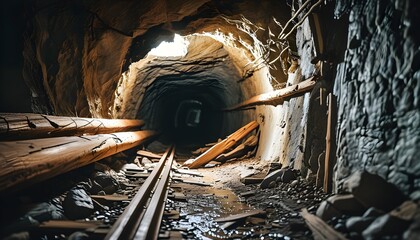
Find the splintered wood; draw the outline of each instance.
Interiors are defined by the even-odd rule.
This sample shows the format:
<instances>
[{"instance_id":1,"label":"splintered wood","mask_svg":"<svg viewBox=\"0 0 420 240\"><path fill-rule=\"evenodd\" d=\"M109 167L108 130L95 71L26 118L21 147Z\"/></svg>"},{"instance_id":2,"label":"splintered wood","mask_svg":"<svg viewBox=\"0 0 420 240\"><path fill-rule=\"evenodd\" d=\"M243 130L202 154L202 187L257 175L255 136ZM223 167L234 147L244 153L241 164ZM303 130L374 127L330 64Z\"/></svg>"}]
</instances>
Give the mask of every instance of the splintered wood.
<instances>
[{"instance_id":1,"label":"splintered wood","mask_svg":"<svg viewBox=\"0 0 420 240\"><path fill-rule=\"evenodd\" d=\"M184 164L190 168L197 168L206 164L225 152L230 148L237 144L239 140L243 139L245 137L252 131L260 125L256 121L252 121L229 136L225 139L219 142L206 151L191 162Z\"/></svg>"},{"instance_id":2,"label":"splintered wood","mask_svg":"<svg viewBox=\"0 0 420 240\"><path fill-rule=\"evenodd\" d=\"M313 236L315 240L330 240L328 239L344 240L346 239L343 235L335 230L321 219L318 217L308 212L307 209L302 209L301 214L309 228L310 228L313 234Z\"/></svg>"},{"instance_id":3,"label":"splintered wood","mask_svg":"<svg viewBox=\"0 0 420 240\"><path fill-rule=\"evenodd\" d=\"M76 135L109 133L127 131L138 129L144 125L144 121L140 120L120 119L109 119L87 118L70 117L60 116L53 116L29 113L0 113L0 140L9 140L28 139Z\"/></svg>"},{"instance_id":4,"label":"splintered wood","mask_svg":"<svg viewBox=\"0 0 420 240\"><path fill-rule=\"evenodd\" d=\"M284 101L290 98L301 96L303 94L312 90L316 82L315 77L312 77L298 84L286 87L285 88L266 93L255 96L241 103L230 108L224 110L229 111L260 105L278 105L283 104Z\"/></svg>"},{"instance_id":5,"label":"splintered wood","mask_svg":"<svg viewBox=\"0 0 420 240\"><path fill-rule=\"evenodd\" d=\"M122 132L110 134L103 134L87 136L79 136L62 137L0 142L0 192L11 187L18 188L30 183L32 184L61 174L66 172L86 165L138 145L156 135L155 131L138 131L134 132Z\"/></svg>"}]
</instances>

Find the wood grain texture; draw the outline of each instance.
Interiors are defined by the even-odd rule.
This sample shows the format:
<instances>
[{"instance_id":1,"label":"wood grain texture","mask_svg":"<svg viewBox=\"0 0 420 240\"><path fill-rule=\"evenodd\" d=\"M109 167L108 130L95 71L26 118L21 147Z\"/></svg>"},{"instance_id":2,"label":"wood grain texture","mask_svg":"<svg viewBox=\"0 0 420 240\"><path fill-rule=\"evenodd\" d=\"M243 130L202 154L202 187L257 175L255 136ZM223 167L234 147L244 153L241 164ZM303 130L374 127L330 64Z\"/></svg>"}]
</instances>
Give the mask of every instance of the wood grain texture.
<instances>
[{"instance_id":1,"label":"wood grain texture","mask_svg":"<svg viewBox=\"0 0 420 240\"><path fill-rule=\"evenodd\" d=\"M87 118L70 117L60 116L53 116L40 114L26 113L0 113L0 140L11 140L28 139L63 136L80 136L86 134L98 134L118 132L124 131L137 130L144 125L144 121L140 120L120 119L109 119Z\"/></svg>"},{"instance_id":2,"label":"wood grain texture","mask_svg":"<svg viewBox=\"0 0 420 240\"><path fill-rule=\"evenodd\" d=\"M12 188L17 189L61 174L86 165L138 145L156 135L155 131L137 131L135 132L122 132L111 134L103 134L87 136L58 137L15 141L6 141L0 142L0 191Z\"/></svg>"},{"instance_id":3,"label":"wood grain texture","mask_svg":"<svg viewBox=\"0 0 420 240\"><path fill-rule=\"evenodd\" d=\"M302 209L301 214L309 228L310 228L313 234L314 239L317 240L328 240L332 239L339 240L345 240L346 238L340 233L335 230L320 218L308 212L307 209Z\"/></svg>"},{"instance_id":4,"label":"wood grain texture","mask_svg":"<svg viewBox=\"0 0 420 240\"><path fill-rule=\"evenodd\" d=\"M260 105L274 105L274 106L282 104L286 100L291 98L300 96L305 93L311 91L315 85L316 82L315 77L311 77L303 82L277 90L270 92L261 94L253 97L241 103L229 108L225 109L227 111L231 111L250 107Z\"/></svg>"},{"instance_id":5,"label":"wood grain texture","mask_svg":"<svg viewBox=\"0 0 420 240\"><path fill-rule=\"evenodd\" d=\"M199 156L190 163L184 164L190 168L197 168L204 165L213 160L218 156L226 151L238 143L238 141L245 137L252 131L260 125L256 121L252 121L229 136L220 142L216 144L205 152Z\"/></svg>"}]
</instances>

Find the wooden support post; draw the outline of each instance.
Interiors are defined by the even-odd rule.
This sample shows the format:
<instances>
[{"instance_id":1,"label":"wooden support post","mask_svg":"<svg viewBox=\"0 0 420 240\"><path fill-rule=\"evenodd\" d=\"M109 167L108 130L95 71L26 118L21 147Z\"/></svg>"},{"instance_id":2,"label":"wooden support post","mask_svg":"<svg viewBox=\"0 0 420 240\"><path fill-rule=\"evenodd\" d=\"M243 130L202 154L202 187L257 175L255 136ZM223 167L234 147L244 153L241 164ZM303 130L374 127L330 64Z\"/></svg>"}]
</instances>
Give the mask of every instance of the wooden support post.
<instances>
[{"instance_id":1,"label":"wooden support post","mask_svg":"<svg viewBox=\"0 0 420 240\"><path fill-rule=\"evenodd\" d=\"M110 134L104 134L88 136L80 136L48 138L14 141L0 142L0 192L10 188L17 189L64 173L69 171L86 165L138 145L156 135L155 131L138 131L134 132L122 132Z\"/></svg>"},{"instance_id":2,"label":"wooden support post","mask_svg":"<svg viewBox=\"0 0 420 240\"><path fill-rule=\"evenodd\" d=\"M140 120L118 119L79 118L77 117L52 116L39 114L27 113L0 113L0 140L8 140L29 139L49 137L67 136L71 136L87 134L100 134L134 130L136 128L138 129L144 125L144 121Z\"/></svg>"},{"instance_id":3,"label":"wooden support post","mask_svg":"<svg viewBox=\"0 0 420 240\"><path fill-rule=\"evenodd\" d=\"M206 164L214 159L221 154L225 152L230 148L234 146L237 142L243 138L260 125L256 121L252 121L229 136L225 139L218 143L199 156L190 163L186 163L184 164L190 168L197 168L201 166Z\"/></svg>"},{"instance_id":4,"label":"wooden support post","mask_svg":"<svg viewBox=\"0 0 420 240\"><path fill-rule=\"evenodd\" d=\"M329 93L327 100L328 104L328 112L327 125L326 140L325 163L325 168L323 186L324 192L331 192L332 188L332 169L335 163L335 123L335 99L332 93Z\"/></svg>"},{"instance_id":5,"label":"wooden support post","mask_svg":"<svg viewBox=\"0 0 420 240\"><path fill-rule=\"evenodd\" d=\"M231 111L246 108L251 106L264 105L278 105L282 104L287 99L288 99L300 96L303 94L312 90L316 82L315 77L312 77L300 83L287 87L267 93L261 94L253 97L239 104L229 108L225 109L227 111Z\"/></svg>"}]
</instances>

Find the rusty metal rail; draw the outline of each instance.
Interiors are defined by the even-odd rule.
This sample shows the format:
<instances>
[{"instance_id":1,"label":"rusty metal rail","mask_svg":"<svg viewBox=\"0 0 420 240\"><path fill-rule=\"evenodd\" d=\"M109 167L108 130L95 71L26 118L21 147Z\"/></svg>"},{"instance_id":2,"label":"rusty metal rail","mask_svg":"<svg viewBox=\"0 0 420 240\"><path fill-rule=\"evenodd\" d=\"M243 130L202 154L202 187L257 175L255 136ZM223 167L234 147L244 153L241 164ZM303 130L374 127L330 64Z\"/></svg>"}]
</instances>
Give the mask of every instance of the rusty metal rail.
<instances>
[{"instance_id":1,"label":"rusty metal rail","mask_svg":"<svg viewBox=\"0 0 420 240\"><path fill-rule=\"evenodd\" d=\"M105 239L157 239L159 232L160 225L163 214L165 202L167 195L167 191L169 184L171 170L175 151L175 147L169 147L163 155L158 164L128 205L123 213L115 223L106 236Z\"/></svg>"}]
</instances>

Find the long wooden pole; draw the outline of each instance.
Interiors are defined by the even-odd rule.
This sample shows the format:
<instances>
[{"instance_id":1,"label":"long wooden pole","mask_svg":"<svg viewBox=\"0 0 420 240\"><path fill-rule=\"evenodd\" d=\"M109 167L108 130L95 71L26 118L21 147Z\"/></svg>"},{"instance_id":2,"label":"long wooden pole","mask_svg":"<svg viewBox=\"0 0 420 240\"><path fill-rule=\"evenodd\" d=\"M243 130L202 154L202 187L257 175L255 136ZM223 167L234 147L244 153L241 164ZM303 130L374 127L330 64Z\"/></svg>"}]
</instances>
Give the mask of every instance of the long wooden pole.
<instances>
[{"instance_id":1,"label":"long wooden pole","mask_svg":"<svg viewBox=\"0 0 420 240\"><path fill-rule=\"evenodd\" d=\"M300 83L277 90L255 96L239 104L229 108L223 110L227 111L231 111L259 105L278 105L282 104L287 99L300 96L305 93L313 89L316 82L315 77L312 77Z\"/></svg>"},{"instance_id":2,"label":"long wooden pole","mask_svg":"<svg viewBox=\"0 0 420 240\"><path fill-rule=\"evenodd\" d=\"M220 142L219 142L202 154L195 159L190 163L184 164L190 168L197 168L201 166L206 164L235 145L236 143L247 135L252 131L260 125L255 121L252 121L229 136Z\"/></svg>"},{"instance_id":3,"label":"long wooden pole","mask_svg":"<svg viewBox=\"0 0 420 240\"><path fill-rule=\"evenodd\" d=\"M137 128L137 130L144 125L144 121L140 120L120 119L79 118L75 117L56 116L28 113L0 113L0 140L8 140L29 139L49 137L54 137L70 135L96 134L109 133L133 130Z\"/></svg>"},{"instance_id":4,"label":"long wooden pole","mask_svg":"<svg viewBox=\"0 0 420 240\"><path fill-rule=\"evenodd\" d=\"M99 160L119 152L129 149L142 143L156 135L155 131L138 131L134 132L122 132L110 134L103 134L87 136L80 136L62 137L0 142L0 191L12 188L17 189L56 176Z\"/></svg>"}]
</instances>

